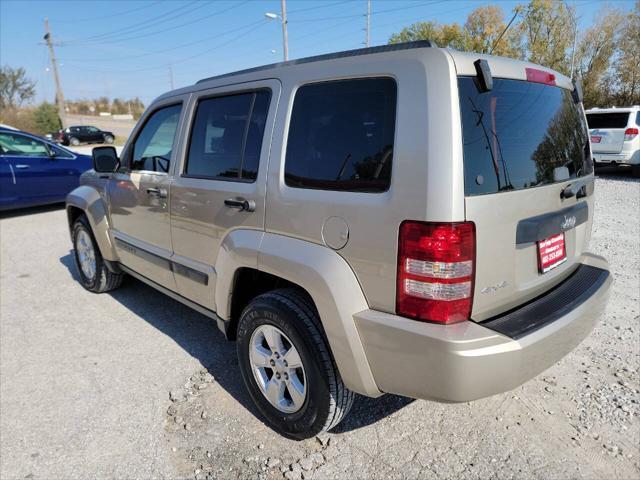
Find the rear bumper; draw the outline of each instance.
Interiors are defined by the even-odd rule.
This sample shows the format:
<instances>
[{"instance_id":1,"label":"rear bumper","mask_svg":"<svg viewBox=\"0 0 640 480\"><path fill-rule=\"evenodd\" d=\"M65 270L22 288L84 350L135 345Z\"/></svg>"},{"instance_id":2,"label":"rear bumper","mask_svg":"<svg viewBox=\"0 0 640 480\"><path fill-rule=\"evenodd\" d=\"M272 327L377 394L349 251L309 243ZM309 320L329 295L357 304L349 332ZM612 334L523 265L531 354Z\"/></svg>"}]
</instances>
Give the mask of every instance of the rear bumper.
<instances>
[{"instance_id":1,"label":"rear bumper","mask_svg":"<svg viewBox=\"0 0 640 480\"><path fill-rule=\"evenodd\" d=\"M610 165L614 164L625 165L636 165L640 164L640 151L636 150L637 151L622 152L618 154L610 153L599 153L593 152L592 155L593 160L596 165Z\"/></svg>"},{"instance_id":2,"label":"rear bumper","mask_svg":"<svg viewBox=\"0 0 640 480\"><path fill-rule=\"evenodd\" d=\"M464 402L511 390L550 367L571 351L591 332L605 308L611 282L607 261L600 257L587 254L582 264L598 269L599 281L584 293L575 288L573 300L568 303L557 297L546 302L546 308L542 303L553 291L523 307L522 317L543 312L553 316L549 323L542 317L537 324L543 327L528 330L524 335L522 329L511 337L472 321L446 326L419 322L372 310L363 311L354 316L374 378L380 390L410 397L451 402ZM519 317L517 311L508 314L512 317ZM491 321L485 324L497 325Z\"/></svg>"}]
</instances>

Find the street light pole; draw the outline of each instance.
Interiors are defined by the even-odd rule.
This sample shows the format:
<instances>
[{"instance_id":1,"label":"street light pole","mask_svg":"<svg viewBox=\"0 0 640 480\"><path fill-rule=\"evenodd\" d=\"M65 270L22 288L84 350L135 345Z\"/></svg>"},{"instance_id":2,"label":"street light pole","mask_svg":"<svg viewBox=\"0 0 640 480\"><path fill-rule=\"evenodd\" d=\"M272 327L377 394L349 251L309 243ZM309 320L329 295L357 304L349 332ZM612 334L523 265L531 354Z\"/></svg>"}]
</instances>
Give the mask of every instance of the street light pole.
<instances>
[{"instance_id":1,"label":"street light pole","mask_svg":"<svg viewBox=\"0 0 640 480\"><path fill-rule=\"evenodd\" d=\"M287 23L286 0L281 0L281 17L282 21L283 41L283 45L284 61L288 61L288 42Z\"/></svg>"}]
</instances>

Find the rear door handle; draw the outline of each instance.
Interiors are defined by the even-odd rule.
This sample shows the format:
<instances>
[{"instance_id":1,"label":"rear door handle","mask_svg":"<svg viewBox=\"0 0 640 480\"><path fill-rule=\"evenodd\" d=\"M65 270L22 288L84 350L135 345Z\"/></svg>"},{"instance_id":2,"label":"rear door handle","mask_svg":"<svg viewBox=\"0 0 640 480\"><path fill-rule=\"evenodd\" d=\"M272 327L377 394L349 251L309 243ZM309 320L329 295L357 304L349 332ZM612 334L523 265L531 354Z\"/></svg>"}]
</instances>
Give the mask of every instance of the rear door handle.
<instances>
[{"instance_id":1,"label":"rear door handle","mask_svg":"<svg viewBox=\"0 0 640 480\"><path fill-rule=\"evenodd\" d=\"M31 167L29 165L21 164L17 164L14 166L18 169L27 169Z\"/></svg>"},{"instance_id":2,"label":"rear door handle","mask_svg":"<svg viewBox=\"0 0 640 480\"><path fill-rule=\"evenodd\" d=\"M241 197L236 198L226 199L224 203L226 207L237 209L241 211L251 212L255 211L256 206L255 201L245 199Z\"/></svg>"},{"instance_id":3,"label":"rear door handle","mask_svg":"<svg viewBox=\"0 0 640 480\"><path fill-rule=\"evenodd\" d=\"M167 192L165 189L155 188L147 188L146 191L148 195L153 196L160 198L166 198L167 196Z\"/></svg>"}]
</instances>

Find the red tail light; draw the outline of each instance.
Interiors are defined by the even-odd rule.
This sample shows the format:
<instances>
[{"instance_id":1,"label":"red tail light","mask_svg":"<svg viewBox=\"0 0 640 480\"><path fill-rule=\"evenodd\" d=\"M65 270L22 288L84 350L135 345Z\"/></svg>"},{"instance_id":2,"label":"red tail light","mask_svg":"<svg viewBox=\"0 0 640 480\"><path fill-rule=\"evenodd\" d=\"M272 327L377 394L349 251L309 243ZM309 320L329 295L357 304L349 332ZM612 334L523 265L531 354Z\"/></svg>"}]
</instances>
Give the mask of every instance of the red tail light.
<instances>
[{"instance_id":1,"label":"red tail light","mask_svg":"<svg viewBox=\"0 0 640 480\"><path fill-rule=\"evenodd\" d=\"M475 225L471 222L449 223L431 223L407 221L401 223L399 237L396 303L396 310L399 315L420 320L449 324L469 319L471 312L475 271Z\"/></svg>"},{"instance_id":2,"label":"red tail light","mask_svg":"<svg viewBox=\"0 0 640 480\"><path fill-rule=\"evenodd\" d=\"M551 73L542 70L531 68L526 68L526 77L529 82L541 83L553 86L557 85L556 84L555 80L555 75Z\"/></svg>"},{"instance_id":3,"label":"red tail light","mask_svg":"<svg viewBox=\"0 0 640 480\"><path fill-rule=\"evenodd\" d=\"M629 141L634 139L639 133L639 129L637 128L627 128L625 131L624 137L624 141Z\"/></svg>"}]
</instances>

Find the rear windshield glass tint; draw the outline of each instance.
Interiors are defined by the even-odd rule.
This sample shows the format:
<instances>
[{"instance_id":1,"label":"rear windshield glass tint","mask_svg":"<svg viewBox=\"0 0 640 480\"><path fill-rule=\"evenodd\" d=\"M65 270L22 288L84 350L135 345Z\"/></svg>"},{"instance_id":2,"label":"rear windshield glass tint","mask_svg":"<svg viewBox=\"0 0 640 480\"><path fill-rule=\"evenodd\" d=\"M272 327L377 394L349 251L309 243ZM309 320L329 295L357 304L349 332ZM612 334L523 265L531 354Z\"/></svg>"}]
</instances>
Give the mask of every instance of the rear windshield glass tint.
<instances>
[{"instance_id":1,"label":"rear windshield glass tint","mask_svg":"<svg viewBox=\"0 0 640 480\"><path fill-rule=\"evenodd\" d=\"M616 112L614 113L595 113L587 114L587 121L590 129L601 129L626 128L629 118L629 112Z\"/></svg>"},{"instance_id":2,"label":"rear windshield glass tint","mask_svg":"<svg viewBox=\"0 0 640 480\"><path fill-rule=\"evenodd\" d=\"M558 87L523 81L494 78L493 89L488 92L479 92L473 77L462 77L458 79L463 131L465 186L465 195L477 195L529 188L554 183L554 170L558 178L573 178L591 173L593 169L589 149L587 130L579 106L574 103L570 91Z\"/></svg>"}]
</instances>

